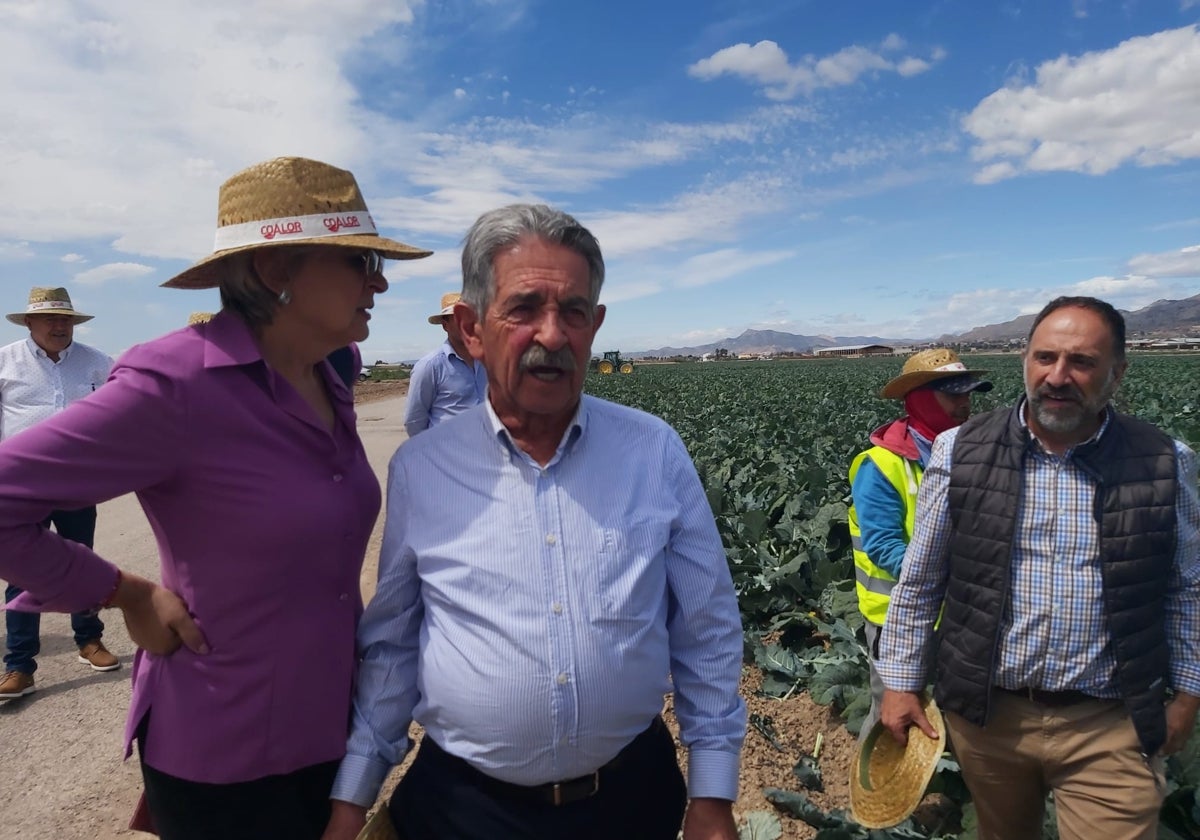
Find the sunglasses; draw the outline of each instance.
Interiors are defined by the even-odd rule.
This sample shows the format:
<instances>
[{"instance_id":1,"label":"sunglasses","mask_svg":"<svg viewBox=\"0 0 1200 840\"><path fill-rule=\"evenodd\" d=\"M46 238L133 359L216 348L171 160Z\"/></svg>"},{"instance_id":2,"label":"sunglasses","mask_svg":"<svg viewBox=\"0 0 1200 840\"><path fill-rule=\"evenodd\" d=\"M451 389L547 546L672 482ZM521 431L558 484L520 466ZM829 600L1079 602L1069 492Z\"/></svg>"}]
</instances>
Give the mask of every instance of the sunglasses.
<instances>
[{"instance_id":1,"label":"sunglasses","mask_svg":"<svg viewBox=\"0 0 1200 840\"><path fill-rule=\"evenodd\" d=\"M370 250L353 253L349 258L350 263L366 277L371 277L376 275L382 273L384 266L384 257L378 252Z\"/></svg>"}]
</instances>

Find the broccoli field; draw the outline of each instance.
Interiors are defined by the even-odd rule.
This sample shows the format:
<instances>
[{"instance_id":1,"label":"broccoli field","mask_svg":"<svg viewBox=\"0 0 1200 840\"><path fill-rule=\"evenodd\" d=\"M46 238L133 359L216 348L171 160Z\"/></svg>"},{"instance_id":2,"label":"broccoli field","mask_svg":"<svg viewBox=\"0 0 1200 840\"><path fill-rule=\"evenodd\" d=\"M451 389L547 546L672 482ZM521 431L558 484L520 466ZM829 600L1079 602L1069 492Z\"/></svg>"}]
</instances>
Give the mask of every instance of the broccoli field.
<instances>
[{"instance_id":1,"label":"broccoli field","mask_svg":"<svg viewBox=\"0 0 1200 840\"><path fill-rule=\"evenodd\" d=\"M853 455L867 446L868 432L901 412L900 404L876 396L883 384L900 371L902 358L885 358L638 365L633 376L588 376L587 392L658 415L679 431L695 462L721 533L739 599L746 642L746 660L763 671L763 690L778 697L805 690L815 702L834 708L856 734L869 706L866 658L854 587L847 514L850 498L846 472ZM1200 356L1134 355L1115 401L1119 409L1156 424L1194 449L1200 446ZM825 813L807 801L798 782L795 791L769 790L766 797L782 811L815 827L820 840L975 836L969 799L953 761L943 760L932 786L962 807L961 830L929 836L909 821L892 830L867 832L838 811ZM1159 835L1163 838L1200 837L1200 735L1168 763L1169 786ZM974 412L1016 402L1023 390L1019 355L964 357L967 367L987 369L996 389L974 397ZM767 838L780 836L752 821L743 827L743 837Z\"/></svg>"}]
</instances>

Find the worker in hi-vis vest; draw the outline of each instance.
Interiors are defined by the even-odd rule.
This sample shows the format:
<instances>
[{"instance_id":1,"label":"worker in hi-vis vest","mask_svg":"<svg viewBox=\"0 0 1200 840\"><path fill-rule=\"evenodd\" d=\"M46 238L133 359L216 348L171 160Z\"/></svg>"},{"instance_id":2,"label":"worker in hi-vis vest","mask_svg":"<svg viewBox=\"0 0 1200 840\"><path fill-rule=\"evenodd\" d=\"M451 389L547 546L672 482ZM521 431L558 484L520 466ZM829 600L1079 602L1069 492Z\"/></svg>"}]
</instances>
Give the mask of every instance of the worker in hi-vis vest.
<instances>
[{"instance_id":1,"label":"worker in hi-vis vest","mask_svg":"<svg viewBox=\"0 0 1200 840\"><path fill-rule=\"evenodd\" d=\"M865 619L864 627L870 662L871 708L861 731L867 734L878 719L884 687L876 669L879 640L893 586L898 579L906 547L913 533L918 486L936 435L960 424L970 416L972 391L991 391L993 384L978 377L987 371L967 369L951 349L935 348L918 352L907 359L900 375L888 382L881 391L882 398L903 400L905 415L879 427L869 436L872 447L856 455L848 472L853 497L849 515L859 607Z\"/></svg>"}]
</instances>

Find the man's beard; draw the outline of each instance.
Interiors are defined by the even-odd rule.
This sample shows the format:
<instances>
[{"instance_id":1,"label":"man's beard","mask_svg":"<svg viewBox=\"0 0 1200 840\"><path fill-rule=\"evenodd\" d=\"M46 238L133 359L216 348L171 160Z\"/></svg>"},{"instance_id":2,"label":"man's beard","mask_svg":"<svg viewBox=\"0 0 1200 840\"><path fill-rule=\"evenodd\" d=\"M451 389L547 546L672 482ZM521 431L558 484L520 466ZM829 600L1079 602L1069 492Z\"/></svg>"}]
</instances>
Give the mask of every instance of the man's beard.
<instances>
[{"instance_id":1,"label":"man's beard","mask_svg":"<svg viewBox=\"0 0 1200 840\"><path fill-rule=\"evenodd\" d=\"M1117 382L1114 369L1110 368L1105 384L1093 399L1088 399L1077 386L1072 385L1056 388L1045 384L1033 390L1026 384L1026 394L1033 415L1040 427L1057 434L1070 434L1088 426L1108 404L1116 390ZM1073 401L1065 405L1052 407L1044 402L1045 396Z\"/></svg>"}]
</instances>

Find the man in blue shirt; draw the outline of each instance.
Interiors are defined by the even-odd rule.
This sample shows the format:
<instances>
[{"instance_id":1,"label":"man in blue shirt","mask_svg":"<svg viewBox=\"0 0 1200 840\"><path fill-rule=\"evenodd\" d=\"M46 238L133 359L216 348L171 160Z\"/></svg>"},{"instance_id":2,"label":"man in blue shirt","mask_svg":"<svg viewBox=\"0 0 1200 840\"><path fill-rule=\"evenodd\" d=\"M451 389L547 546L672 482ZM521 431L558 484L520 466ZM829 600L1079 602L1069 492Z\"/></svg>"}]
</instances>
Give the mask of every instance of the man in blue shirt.
<instances>
[{"instance_id":1,"label":"man in blue shirt","mask_svg":"<svg viewBox=\"0 0 1200 840\"><path fill-rule=\"evenodd\" d=\"M484 363L474 360L467 351L461 330L453 316L454 305L462 298L457 292L442 295L440 312L428 317L429 323L442 325L447 337L440 347L420 359L414 366L409 381L404 422L407 434L411 438L441 422L480 403L486 393L487 379Z\"/></svg>"},{"instance_id":2,"label":"man in blue shirt","mask_svg":"<svg viewBox=\"0 0 1200 840\"><path fill-rule=\"evenodd\" d=\"M488 400L401 446L391 463L378 588L359 625L361 658L348 748L332 792L334 814L324 840L353 839L388 772L407 751L410 720L426 727L417 756L388 804L401 836L445 840L676 839L682 821L685 840L736 840L732 803L737 795L746 710L737 692L742 655L740 618L728 565L701 483L678 434L657 417L581 394L594 338L606 312L598 300L605 269L596 238L570 216L542 205L514 205L484 214L469 231L463 250L464 293L454 312L471 354L488 367ZM687 788L675 760L675 742L660 718L664 694L672 690L680 740L689 751Z\"/></svg>"}]
</instances>

